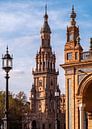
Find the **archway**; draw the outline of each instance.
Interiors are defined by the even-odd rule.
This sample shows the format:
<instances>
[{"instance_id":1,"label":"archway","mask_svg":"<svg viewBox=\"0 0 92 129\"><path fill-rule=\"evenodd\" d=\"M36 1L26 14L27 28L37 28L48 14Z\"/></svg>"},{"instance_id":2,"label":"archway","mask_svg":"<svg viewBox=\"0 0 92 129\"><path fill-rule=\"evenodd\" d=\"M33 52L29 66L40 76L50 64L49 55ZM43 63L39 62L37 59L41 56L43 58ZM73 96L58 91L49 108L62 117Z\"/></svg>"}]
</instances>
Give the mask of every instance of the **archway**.
<instances>
[{"instance_id":1,"label":"archway","mask_svg":"<svg viewBox=\"0 0 92 129\"><path fill-rule=\"evenodd\" d=\"M86 90L84 92L83 101L85 104L85 110L88 112L92 112L92 83L88 86L87 86Z\"/></svg>"},{"instance_id":2,"label":"archway","mask_svg":"<svg viewBox=\"0 0 92 129\"><path fill-rule=\"evenodd\" d=\"M80 121L80 129L92 129L92 74L90 74L84 78L80 84L78 90L78 94L76 95L80 96L81 100L79 101L81 102L80 107L80 118L81 116ZM85 121L86 119L86 123L85 125ZM84 115L85 112L86 115Z\"/></svg>"},{"instance_id":3,"label":"archway","mask_svg":"<svg viewBox=\"0 0 92 129\"><path fill-rule=\"evenodd\" d=\"M88 129L92 129L92 80L91 82L84 91L83 102L84 104L85 102L85 110L87 114L88 122Z\"/></svg>"}]
</instances>

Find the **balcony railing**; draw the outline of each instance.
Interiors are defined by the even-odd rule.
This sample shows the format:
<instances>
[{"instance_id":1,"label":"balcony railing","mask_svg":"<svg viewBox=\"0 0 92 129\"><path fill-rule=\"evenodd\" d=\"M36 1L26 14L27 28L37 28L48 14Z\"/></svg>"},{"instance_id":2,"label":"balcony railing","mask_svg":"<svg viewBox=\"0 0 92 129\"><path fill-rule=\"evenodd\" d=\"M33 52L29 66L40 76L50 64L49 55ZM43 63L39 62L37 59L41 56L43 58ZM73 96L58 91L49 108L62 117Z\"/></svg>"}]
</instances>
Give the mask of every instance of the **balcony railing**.
<instances>
[{"instance_id":1,"label":"balcony railing","mask_svg":"<svg viewBox=\"0 0 92 129\"><path fill-rule=\"evenodd\" d=\"M92 51L87 51L82 53L81 54L81 60L90 60L91 59L92 61Z\"/></svg>"}]
</instances>

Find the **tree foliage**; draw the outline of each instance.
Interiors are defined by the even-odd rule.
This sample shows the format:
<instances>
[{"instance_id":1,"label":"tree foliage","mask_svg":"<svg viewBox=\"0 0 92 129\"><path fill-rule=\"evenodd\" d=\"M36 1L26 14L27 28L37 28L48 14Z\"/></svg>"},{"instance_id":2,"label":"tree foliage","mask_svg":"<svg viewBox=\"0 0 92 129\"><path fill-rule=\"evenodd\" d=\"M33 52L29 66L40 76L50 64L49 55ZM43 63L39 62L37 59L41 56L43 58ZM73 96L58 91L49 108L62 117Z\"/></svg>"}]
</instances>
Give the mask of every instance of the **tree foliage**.
<instances>
[{"instance_id":1,"label":"tree foliage","mask_svg":"<svg viewBox=\"0 0 92 129\"><path fill-rule=\"evenodd\" d=\"M22 127L22 119L26 112L27 113L30 111L29 104L27 101L27 98L24 92L20 91L17 95L10 93L9 94L9 114L8 112L9 116L9 129L21 129ZM0 120L1 122L4 117L5 105L5 92L1 91L0 92Z\"/></svg>"},{"instance_id":2,"label":"tree foliage","mask_svg":"<svg viewBox=\"0 0 92 129\"><path fill-rule=\"evenodd\" d=\"M1 91L0 92L0 118L1 120L4 116L4 112L5 104L5 92Z\"/></svg>"}]
</instances>

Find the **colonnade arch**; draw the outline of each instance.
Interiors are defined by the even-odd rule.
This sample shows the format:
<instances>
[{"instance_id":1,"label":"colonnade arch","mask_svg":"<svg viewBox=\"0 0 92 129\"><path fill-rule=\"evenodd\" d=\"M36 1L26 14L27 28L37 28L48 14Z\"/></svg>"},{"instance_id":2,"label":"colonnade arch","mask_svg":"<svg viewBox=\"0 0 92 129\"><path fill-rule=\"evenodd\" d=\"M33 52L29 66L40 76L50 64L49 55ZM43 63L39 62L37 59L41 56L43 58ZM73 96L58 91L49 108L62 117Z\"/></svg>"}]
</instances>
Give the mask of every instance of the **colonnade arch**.
<instances>
[{"instance_id":1,"label":"colonnade arch","mask_svg":"<svg viewBox=\"0 0 92 129\"><path fill-rule=\"evenodd\" d=\"M77 96L78 98L78 105L80 113L79 117L80 115L80 129L92 129L92 74L88 74L81 82L78 88ZM86 123L85 121L86 119Z\"/></svg>"}]
</instances>

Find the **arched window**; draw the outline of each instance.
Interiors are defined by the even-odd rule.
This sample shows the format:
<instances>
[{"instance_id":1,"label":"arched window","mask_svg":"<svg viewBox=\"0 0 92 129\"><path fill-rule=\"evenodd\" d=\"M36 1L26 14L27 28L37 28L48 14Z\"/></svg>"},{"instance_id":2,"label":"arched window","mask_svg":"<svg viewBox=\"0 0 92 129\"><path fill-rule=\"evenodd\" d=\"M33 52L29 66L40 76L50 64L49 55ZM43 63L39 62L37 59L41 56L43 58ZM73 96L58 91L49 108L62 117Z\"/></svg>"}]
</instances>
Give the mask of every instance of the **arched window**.
<instances>
[{"instance_id":1,"label":"arched window","mask_svg":"<svg viewBox=\"0 0 92 129\"><path fill-rule=\"evenodd\" d=\"M51 124L49 124L49 129L51 129Z\"/></svg>"},{"instance_id":2,"label":"arched window","mask_svg":"<svg viewBox=\"0 0 92 129\"><path fill-rule=\"evenodd\" d=\"M67 53L67 60L71 60L72 58L72 53L70 52L71 53Z\"/></svg>"},{"instance_id":3,"label":"arched window","mask_svg":"<svg viewBox=\"0 0 92 129\"><path fill-rule=\"evenodd\" d=\"M32 122L32 129L36 129L36 121L34 119Z\"/></svg>"}]
</instances>

